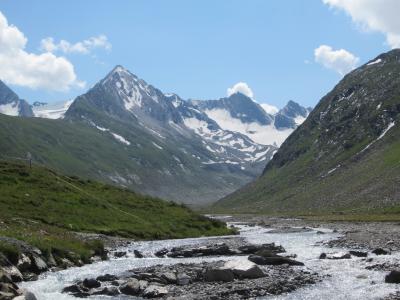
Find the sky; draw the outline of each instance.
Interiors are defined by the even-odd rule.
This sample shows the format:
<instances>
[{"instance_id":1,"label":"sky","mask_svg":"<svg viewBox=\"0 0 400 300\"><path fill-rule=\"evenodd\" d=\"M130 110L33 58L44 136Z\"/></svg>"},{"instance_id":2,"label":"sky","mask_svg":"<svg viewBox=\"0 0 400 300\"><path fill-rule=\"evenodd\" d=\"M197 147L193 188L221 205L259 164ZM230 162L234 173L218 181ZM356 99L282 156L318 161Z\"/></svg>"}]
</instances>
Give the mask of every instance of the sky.
<instances>
[{"instance_id":1,"label":"sky","mask_svg":"<svg viewBox=\"0 0 400 300\"><path fill-rule=\"evenodd\" d=\"M259 102L283 107L289 99L306 106L314 106L348 72L372 59L381 53L400 46L400 19L396 16L400 8L400 0L309 0L305 1L287 0L205 0L199 1L167 0L70 0L66 1L42 0L0 0L0 79L4 81L22 98L31 103L35 101L54 102L71 99L85 92L108 73L116 65L121 65L165 93L175 92L185 99L217 99L239 90Z\"/></svg>"}]
</instances>

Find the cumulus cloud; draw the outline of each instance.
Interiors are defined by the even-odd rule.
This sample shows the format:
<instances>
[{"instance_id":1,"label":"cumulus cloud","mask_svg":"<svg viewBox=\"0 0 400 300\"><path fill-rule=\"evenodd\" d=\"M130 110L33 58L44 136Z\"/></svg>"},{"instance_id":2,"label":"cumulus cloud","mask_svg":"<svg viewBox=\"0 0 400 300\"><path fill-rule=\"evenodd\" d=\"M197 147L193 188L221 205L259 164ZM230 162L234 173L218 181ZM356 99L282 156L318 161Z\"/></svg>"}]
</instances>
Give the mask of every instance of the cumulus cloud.
<instances>
[{"instance_id":1,"label":"cumulus cloud","mask_svg":"<svg viewBox=\"0 0 400 300\"><path fill-rule=\"evenodd\" d=\"M344 49L334 50L330 46L322 45L314 50L314 57L316 62L320 64L329 69L331 69L343 76L356 67L360 59L350 52Z\"/></svg>"},{"instance_id":2,"label":"cumulus cloud","mask_svg":"<svg viewBox=\"0 0 400 300\"><path fill-rule=\"evenodd\" d=\"M238 82L232 87L227 89L227 93L228 97L238 92L243 94L250 98L253 98L254 96L253 92L246 82Z\"/></svg>"},{"instance_id":3,"label":"cumulus cloud","mask_svg":"<svg viewBox=\"0 0 400 300\"><path fill-rule=\"evenodd\" d=\"M331 7L343 10L351 17L353 21L364 29L383 33L386 37L386 41L391 48L400 48L400 17L399 19L400 4L400 0L323 0L323 2Z\"/></svg>"},{"instance_id":4,"label":"cumulus cloud","mask_svg":"<svg viewBox=\"0 0 400 300\"><path fill-rule=\"evenodd\" d=\"M42 88L50 90L66 90L74 86L83 87L84 83L77 80L73 65L66 59L62 57L58 57L51 53L47 52L39 55L27 52L25 49L27 43L27 39L21 31L16 26L8 24L6 17L0 12L0 79L7 83L32 88Z\"/></svg>"},{"instance_id":5,"label":"cumulus cloud","mask_svg":"<svg viewBox=\"0 0 400 300\"><path fill-rule=\"evenodd\" d=\"M61 40L57 44L52 37L47 37L49 38L42 39L40 48L44 51L49 52L54 52L59 51L67 54L70 53L86 54L90 53L93 49L97 48L101 48L107 50L107 51L111 50L112 46L105 35L100 35L95 37L91 37L83 41L79 42L73 44L65 40Z\"/></svg>"}]
</instances>

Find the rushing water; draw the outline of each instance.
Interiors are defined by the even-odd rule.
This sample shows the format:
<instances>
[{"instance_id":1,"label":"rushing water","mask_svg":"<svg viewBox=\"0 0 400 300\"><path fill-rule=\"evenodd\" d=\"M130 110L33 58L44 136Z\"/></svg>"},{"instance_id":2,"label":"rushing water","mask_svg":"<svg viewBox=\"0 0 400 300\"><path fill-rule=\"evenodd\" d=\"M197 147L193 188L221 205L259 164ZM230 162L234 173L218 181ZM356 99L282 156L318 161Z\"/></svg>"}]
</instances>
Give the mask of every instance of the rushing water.
<instances>
[{"instance_id":1,"label":"rushing water","mask_svg":"<svg viewBox=\"0 0 400 300\"><path fill-rule=\"evenodd\" d=\"M269 229L256 226L252 227L241 225L237 225L240 229L240 235L252 243L258 244L274 242L283 246L289 254L297 254L297 260L304 262L307 269L322 275L329 275L322 282L299 289L291 293L279 296L263 298L264 299L284 300L288 299L305 300L327 299L332 300L355 300L380 299L396 290L396 285L384 284L385 272L365 270L366 263L360 258L354 258L347 260L319 260L319 256L321 252L332 253L343 252L343 249L332 249L317 244L319 242L339 237L339 234L320 228L309 232L289 233L280 234L276 233L268 233ZM21 283L21 286L33 292L39 300L50 300L77 299L69 295L60 293L63 287L70 285L78 279L90 278L107 273L116 275L121 274L128 270L139 267L145 267L160 264L168 264L237 259L239 260L248 259L244 256L237 256L204 258L158 258L151 255L159 249L186 245L197 244L202 241L211 239L220 242L220 237L185 239L159 241L137 242L131 244L127 247L119 249L123 251L128 251L128 257L110 260L89 265L78 268L72 268L54 273L50 272L41 275L37 281ZM388 256L374 256L374 263L381 263L387 261L397 261L400 257L399 253ZM88 299L132 299L132 297L118 296L111 297L103 296L93 296ZM134 249L141 251L147 257L139 259L132 254ZM326 234L316 234L317 230L326 232Z\"/></svg>"}]
</instances>

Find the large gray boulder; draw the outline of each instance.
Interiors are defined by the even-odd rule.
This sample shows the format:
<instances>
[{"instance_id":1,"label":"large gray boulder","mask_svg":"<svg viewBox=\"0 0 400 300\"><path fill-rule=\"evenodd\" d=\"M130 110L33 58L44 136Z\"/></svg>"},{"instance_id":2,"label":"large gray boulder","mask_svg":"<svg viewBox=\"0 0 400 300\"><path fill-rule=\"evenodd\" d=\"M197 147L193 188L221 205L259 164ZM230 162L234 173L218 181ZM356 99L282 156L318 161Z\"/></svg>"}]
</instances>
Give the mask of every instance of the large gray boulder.
<instances>
[{"instance_id":1,"label":"large gray boulder","mask_svg":"<svg viewBox=\"0 0 400 300\"><path fill-rule=\"evenodd\" d=\"M232 270L231 269L215 268L210 268L206 270L204 277L205 281L211 282L215 281L230 282L234 280L234 274Z\"/></svg>"},{"instance_id":2,"label":"large gray boulder","mask_svg":"<svg viewBox=\"0 0 400 300\"><path fill-rule=\"evenodd\" d=\"M165 287L151 284L152 285L147 286L147 287L143 292L143 296L147 298L151 298L162 297L168 294L168 290Z\"/></svg>"},{"instance_id":3,"label":"large gray boulder","mask_svg":"<svg viewBox=\"0 0 400 300\"><path fill-rule=\"evenodd\" d=\"M394 270L389 273L389 274L385 276L385 282L388 283L396 283L396 284L400 283L400 271L396 270Z\"/></svg>"},{"instance_id":4,"label":"large gray boulder","mask_svg":"<svg viewBox=\"0 0 400 300\"><path fill-rule=\"evenodd\" d=\"M255 264L249 261L236 260L230 261L229 261L224 264L223 268L232 270L233 274L242 279L245 278L251 279L260 278L265 276L264 272Z\"/></svg>"},{"instance_id":5,"label":"large gray boulder","mask_svg":"<svg viewBox=\"0 0 400 300\"><path fill-rule=\"evenodd\" d=\"M286 264L296 266L304 266L304 263L285 257L278 256L270 257L264 257L256 255L251 255L247 258L251 261L259 265L281 265Z\"/></svg>"},{"instance_id":6,"label":"large gray boulder","mask_svg":"<svg viewBox=\"0 0 400 300\"><path fill-rule=\"evenodd\" d=\"M135 279L136 278L132 278L127 281L127 282L120 286L120 292L126 295L130 295L132 296L137 295L140 291L140 285L139 280Z\"/></svg>"}]
</instances>

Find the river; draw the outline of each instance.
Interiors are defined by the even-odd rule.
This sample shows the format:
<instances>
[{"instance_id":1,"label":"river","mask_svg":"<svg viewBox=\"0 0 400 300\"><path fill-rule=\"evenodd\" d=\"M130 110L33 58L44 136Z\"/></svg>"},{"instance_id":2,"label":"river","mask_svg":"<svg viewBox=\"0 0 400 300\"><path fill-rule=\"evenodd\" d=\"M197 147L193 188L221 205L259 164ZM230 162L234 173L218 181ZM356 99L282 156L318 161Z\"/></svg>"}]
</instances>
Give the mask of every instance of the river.
<instances>
[{"instance_id":1,"label":"river","mask_svg":"<svg viewBox=\"0 0 400 300\"><path fill-rule=\"evenodd\" d=\"M289 254L298 254L296 259L305 263L305 268L323 275L330 275L321 282L301 288L289 294L267 297L261 299L288 300L315 300L319 299L340 300L356 300L381 299L385 296L396 291L396 285L383 283L386 272L365 270L367 263L360 258L338 260L318 259L321 252L332 253L346 252L342 249L328 248L319 242L336 238L341 235L328 229L318 228L308 232L286 233L268 233L271 229L255 226L250 226L235 224L240 230L240 236L245 238L250 243L258 244L274 242L283 246ZM62 294L60 290L79 279L90 278L107 273L118 275L130 269L161 264L173 264L177 263L235 259L240 260L246 260L246 256L230 256L206 258L160 258L154 257L153 253L160 249L186 245L197 244L202 241L211 239L218 242L219 237L136 242L118 250L129 252L127 257L110 260L56 272L48 272L41 275L37 281L22 283L20 286L33 292L39 300L51 300L78 299L66 294ZM386 256L377 256L373 255L374 263L381 263L391 261L398 261L400 257L399 252ZM133 297L119 296L93 296L88 299L134 299ZM143 258L135 258L133 254L134 249L141 251L147 257ZM317 231L322 231L326 234L317 234Z\"/></svg>"}]
</instances>

